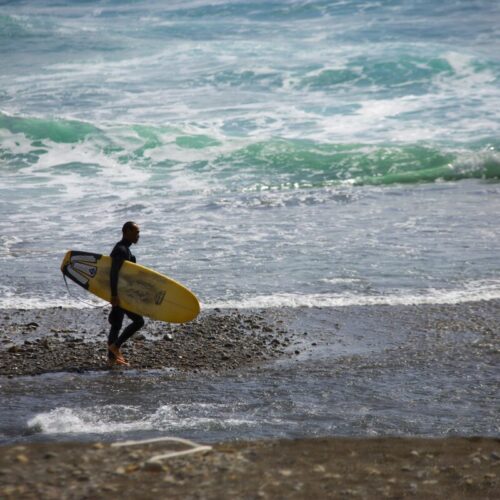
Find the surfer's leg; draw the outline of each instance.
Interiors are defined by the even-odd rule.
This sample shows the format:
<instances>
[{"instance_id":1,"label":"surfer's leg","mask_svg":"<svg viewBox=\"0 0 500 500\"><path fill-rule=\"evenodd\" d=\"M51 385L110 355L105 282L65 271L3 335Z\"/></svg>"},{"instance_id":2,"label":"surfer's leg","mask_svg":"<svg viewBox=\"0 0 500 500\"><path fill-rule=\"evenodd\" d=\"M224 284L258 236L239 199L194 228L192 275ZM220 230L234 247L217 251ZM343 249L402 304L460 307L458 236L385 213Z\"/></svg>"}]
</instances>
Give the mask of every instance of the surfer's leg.
<instances>
[{"instance_id":1,"label":"surfer's leg","mask_svg":"<svg viewBox=\"0 0 500 500\"><path fill-rule=\"evenodd\" d=\"M111 326L108 337L108 360L115 361L123 358L116 343L117 343L118 336L123 323L125 311L119 307L113 307L109 315L108 320Z\"/></svg>"},{"instance_id":2,"label":"surfer's leg","mask_svg":"<svg viewBox=\"0 0 500 500\"><path fill-rule=\"evenodd\" d=\"M118 348L131 337L135 333L144 326L144 321L143 317L137 314L128 311L124 311L127 316L132 320L132 323L127 326L123 331L118 339L114 343Z\"/></svg>"},{"instance_id":3,"label":"surfer's leg","mask_svg":"<svg viewBox=\"0 0 500 500\"><path fill-rule=\"evenodd\" d=\"M108 321L111 326L108 337L108 344L115 344L122 326L124 317L125 311L119 307L113 307L108 317Z\"/></svg>"}]
</instances>

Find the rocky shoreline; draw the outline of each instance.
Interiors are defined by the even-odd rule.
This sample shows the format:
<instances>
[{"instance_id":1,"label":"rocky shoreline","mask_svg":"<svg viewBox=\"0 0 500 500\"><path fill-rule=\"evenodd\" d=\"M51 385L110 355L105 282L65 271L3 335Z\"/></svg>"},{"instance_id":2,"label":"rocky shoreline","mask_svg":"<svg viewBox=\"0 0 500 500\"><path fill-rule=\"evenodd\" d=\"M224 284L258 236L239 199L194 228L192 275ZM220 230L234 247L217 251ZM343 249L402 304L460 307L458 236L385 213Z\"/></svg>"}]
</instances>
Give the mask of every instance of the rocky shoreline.
<instances>
[{"instance_id":1,"label":"rocky shoreline","mask_svg":"<svg viewBox=\"0 0 500 500\"><path fill-rule=\"evenodd\" d=\"M278 323L269 325L269 319L257 313L213 310L200 315L198 319L187 324L177 325L147 320L145 327L124 345L122 350L130 363L130 368L113 367L112 370L135 369L160 369L169 368L192 372L205 371L218 372L259 363L287 354L292 338ZM0 310L2 321L0 332L0 376L14 377L64 371L77 372L108 370L106 340L109 326L107 320L108 309L68 309L55 308L36 310Z\"/></svg>"},{"instance_id":2,"label":"rocky shoreline","mask_svg":"<svg viewBox=\"0 0 500 500\"><path fill-rule=\"evenodd\" d=\"M108 443L44 443L0 446L0 497L8 499L147 499L169 498L176 499L259 499L360 498L491 499L498 498L500 469L500 439L479 437L434 439L410 438L329 438L218 443L211 450L152 463L147 461L154 455L182 449L184 445L165 443L144 444L114 448Z\"/></svg>"},{"instance_id":3,"label":"rocky shoreline","mask_svg":"<svg viewBox=\"0 0 500 500\"><path fill-rule=\"evenodd\" d=\"M0 499L159 499L256 499L363 498L498 499L500 468L500 439L492 437L458 438L332 438L222 442L213 446L212 450L165 460L155 464L148 462L153 455L179 449L183 446L163 443L114 448L107 442L90 443L30 442L0 446ZM499 301L452 306L398 307L374 309L353 308L335 311L335 316L321 316L319 310L303 310L298 319L285 311L245 312L234 310L204 311L197 320L185 325L172 325L151 321L123 348L133 370L172 369L187 372L213 373L261 364L284 356L307 360L308 348L324 351L334 341L339 355L334 365L328 364L329 374L347 369L375 373L389 363L392 370L406 364L429 366L429 374L437 363L455 368L458 362L483 363L484 369L495 369L499 351L497 330ZM106 342L108 309L52 309L41 310L0 310L0 377L13 377L51 372L81 372L107 370ZM320 321L333 319L334 340L329 332L312 334L309 315L317 315ZM371 347L370 364L362 353L349 354L356 342ZM6 385L25 384L40 390L36 379L7 381ZM377 326L385 335L382 355L376 350ZM368 338L359 335L372 328L376 334Z\"/></svg>"}]
</instances>

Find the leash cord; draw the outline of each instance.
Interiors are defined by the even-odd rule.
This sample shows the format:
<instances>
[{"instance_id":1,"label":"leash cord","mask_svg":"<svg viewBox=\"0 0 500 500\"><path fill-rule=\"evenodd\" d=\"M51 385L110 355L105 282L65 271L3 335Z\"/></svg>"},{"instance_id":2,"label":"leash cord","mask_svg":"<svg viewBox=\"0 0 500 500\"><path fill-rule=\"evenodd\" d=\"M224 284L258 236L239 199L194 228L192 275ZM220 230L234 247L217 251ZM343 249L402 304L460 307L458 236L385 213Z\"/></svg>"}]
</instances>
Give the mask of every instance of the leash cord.
<instances>
[{"instance_id":1,"label":"leash cord","mask_svg":"<svg viewBox=\"0 0 500 500\"><path fill-rule=\"evenodd\" d=\"M68 293L69 296L74 299L84 304L93 308L103 308L109 305L106 303L103 305L99 305L93 304L82 299L71 293L70 289L68 284L66 275L63 272L63 277Z\"/></svg>"}]
</instances>

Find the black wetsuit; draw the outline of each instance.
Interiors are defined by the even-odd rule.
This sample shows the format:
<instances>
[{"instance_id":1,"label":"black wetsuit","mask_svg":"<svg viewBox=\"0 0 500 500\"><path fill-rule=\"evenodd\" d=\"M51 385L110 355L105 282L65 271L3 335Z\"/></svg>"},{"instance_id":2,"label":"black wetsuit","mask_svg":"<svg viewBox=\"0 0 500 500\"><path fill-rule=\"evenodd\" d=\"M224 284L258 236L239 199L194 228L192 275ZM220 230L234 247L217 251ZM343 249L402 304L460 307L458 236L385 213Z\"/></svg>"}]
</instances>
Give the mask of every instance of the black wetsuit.
<instances>
[{"instance_id":1,"label":"black wetsuit","mask_svg":"<svg viewBox=\"0 0 500 500\"><path fill-rule=\"evenodd\" d=\"M145 324L143 317L135 313L125 310L118 306L113 306L108 319L111 326L108 338L108 344L115 344L118 348ZM110 276L110 284L112 296L118 296L117 290L118 280L118 275L124 261L137 262L130 250L130 243L122 239L121 241L116 244L111 253L112 261ZM118 336L123 323L124 315L126 315L133 321L123 330L122 335ZM108 353L113 357L112 353Z\"/></svg>"}]
</instances>

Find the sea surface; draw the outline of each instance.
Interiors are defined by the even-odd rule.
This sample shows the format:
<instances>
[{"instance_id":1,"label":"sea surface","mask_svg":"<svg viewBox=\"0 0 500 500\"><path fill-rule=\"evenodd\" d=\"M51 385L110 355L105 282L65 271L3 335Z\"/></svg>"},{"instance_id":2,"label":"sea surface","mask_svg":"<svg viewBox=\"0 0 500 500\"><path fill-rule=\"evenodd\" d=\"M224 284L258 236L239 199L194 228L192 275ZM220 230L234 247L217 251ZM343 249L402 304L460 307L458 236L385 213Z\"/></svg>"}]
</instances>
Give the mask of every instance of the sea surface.
<instances>
[{"instance_id":1,"label":"sea surface","mask_svg":"<svg viewBox=\"0 0 500 500\"><path fill-rule=\"evenodd\" d=\"M101 375L63 375L0 381L0 440L84 438L166 433L207 440L300 435L498 434L498 368L489 357L483 365L467 356L467 334L452 343L459 354L454 365L408 364L393 370L386 349L409 343L424 357L433 351L417 348L424 341L386 318L410 305L425 319L427 308L500 300L500 3L489 0L426 0L124 1L17 0L0 2L0 309L102 306L101 302L72 286L69 295L58 267L68 248L109 254L124 222L132 219L141 225L141 239L134 251L139 262L181 281L198 294L203 308L278 309L323 341L324 347L292 362L275 363L264 369L206 379L168 374L130 374L112 381ZM384 365L377 376L347 362L341 376L334 370L344 352L337 345L334 325L341 310L351 318L360 307L359 322L349 323L347 344L369 364Z\"/></svg>"}]
</instances>

